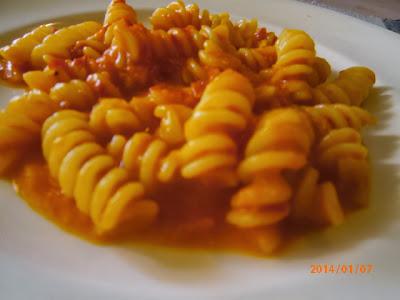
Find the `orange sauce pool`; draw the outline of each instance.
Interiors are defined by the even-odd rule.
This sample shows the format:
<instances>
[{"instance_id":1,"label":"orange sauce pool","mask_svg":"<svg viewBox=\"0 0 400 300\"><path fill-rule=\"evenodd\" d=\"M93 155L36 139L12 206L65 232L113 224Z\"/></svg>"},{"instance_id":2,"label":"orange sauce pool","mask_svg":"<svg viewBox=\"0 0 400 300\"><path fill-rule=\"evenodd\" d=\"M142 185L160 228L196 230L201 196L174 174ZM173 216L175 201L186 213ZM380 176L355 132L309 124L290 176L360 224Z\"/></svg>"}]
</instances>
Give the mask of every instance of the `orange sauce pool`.
<instances>
[{"instance_id":1,"label":"orange sauce pool","mask_svg":"<svg viewBox=\"0 0 400 300\"><path fill-rule=\"evenodd\" d=\"M276 229L250 230L241 230L228 225L224 221L224 216L229 204L229 200L233 191L227 191L213 190L208 187L192 184L181 184L163 189L153 198L159 203L160 213L155 224L144 230L134 230L127 224L123 225L119 231L107 236L98 236L89 218L83 214L76 208L74 200L63 195L56 181L50 176L47 165L42 157L38 155L29 159L12 177L14 185L19 195L36 211L59 226L64 230L92 242L101 244L118 243L132 241L136 243L143 243L167 246L203 249L238 251L254 255L264 255L281 242L282 236Z\"/></svg>"}]
</instances>

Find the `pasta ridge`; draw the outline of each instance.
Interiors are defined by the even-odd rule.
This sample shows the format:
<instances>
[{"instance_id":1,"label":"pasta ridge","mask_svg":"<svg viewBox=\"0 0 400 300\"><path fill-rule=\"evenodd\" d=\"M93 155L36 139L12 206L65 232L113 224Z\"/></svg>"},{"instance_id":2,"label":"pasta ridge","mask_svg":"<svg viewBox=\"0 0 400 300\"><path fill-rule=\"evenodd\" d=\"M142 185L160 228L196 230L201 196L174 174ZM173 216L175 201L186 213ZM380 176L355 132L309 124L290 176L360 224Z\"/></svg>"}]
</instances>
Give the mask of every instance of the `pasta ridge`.
<instances>
[{"instance_id":1,"label":"pasta ridge","mask_svg":"<svg viewBox=\"0 0 400 300\"><path fill-rule=\"evenodd\" d=\"M368 96L375 81L375 74L369 69L365 67L351 67L340 72L337 78L331 82L324 83L318 86L312 91L313 99L316 104L321 103L338 103L350 105L360 106Z\"/></svg>"},{"instance_id":2,"label":"pasta ridge","mask_svg":"<svg viewBox=\"0 0 400 300\"><path fill-rule=\"evenodd\" d=\"M235 135L245 130L249 125L251 118L251 111L254 100L254 91L249 81L237 72L231 70L227 70L216 77L207 87L199 103L195 108L192 115L185 125L185 135L187 142L180 151L183 159L182 176L185 178L210 177L224 184L230 185L235 183L236 177L234 169L237 163L237 147L233 139Z\"/></svg>"},{"instance_id":3,"label":"pasta ridge","mask_svg":"<svg viewBox=\"0 0 400 300\"><path fill-rule=\"evenodd\" d=\"M42 144L44 155L49 164L51 174L58 180L62 191L66 196L73 197L79 210L90 217L98 233L104 234L116 228L120 223L130 221L148 224L154 220L158 212L158 205L153 201L144 199L144 189L141 183L132 181L127 171L123 168L119 168L114 160L96 141L96 137L90 130L89 122L87 114L65 110L57 113L48 118L43 126L42 133Z\"/></svg>"},{"instance_id":4,"label":"pasta ridge","mask_svg":"<svg viewBox=\"0 0 400 300\"><path fill-rule=\"evenodd\" d=\"M349 127L360 130L367 125L375 124L376 120L374 116L367 111L357 106L351 106L340 104L323 104L310 107L302 107L302 109L307 115L320 136L324 136L334 129Z\"/></svg>"},{"instance_id":5,"label":"pasta ridge","mask_svg":"<svg viewBox=\"0 0 400 300\"><path fill-rule=\"evenodd\" d=\"M40 139L40 132L41 126L49 116L59 109L56 103L50 99L48 95L37 90L33 90L12 98L6 108L0 112L0 170L0 174L3 174L7 171L25 155Z\"/></svg>"},{"instance_id":6,"label":"pasta ridge","mask_svg":"<svg viewBox=\"0 0 400 300\"><path fill-rule=\"evenodd\" d=\"M310 151L315 139L313 128L302 113L292 108L273 110L263 115L260 120L257 128L247 144L244 159L240 164L238 170L239 175L244 182L251 182L242 188L232 197L230 210L226 217L228 222L239 227L248 228L273 225L279 222L288 216L290 209L290 199L292 195L292 190L289 184L283 176L282 172L286 170L297 171L306 165Z\"/></svg>"}]
</instances>

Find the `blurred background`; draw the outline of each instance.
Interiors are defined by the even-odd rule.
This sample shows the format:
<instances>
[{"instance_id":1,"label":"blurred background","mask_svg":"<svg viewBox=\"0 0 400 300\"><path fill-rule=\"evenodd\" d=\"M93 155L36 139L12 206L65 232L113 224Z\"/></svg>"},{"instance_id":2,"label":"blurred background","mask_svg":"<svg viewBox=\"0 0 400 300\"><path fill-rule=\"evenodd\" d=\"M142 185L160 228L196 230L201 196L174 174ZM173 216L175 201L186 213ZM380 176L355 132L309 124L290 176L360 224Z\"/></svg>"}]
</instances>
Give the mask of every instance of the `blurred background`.
<instances>
[{"instance_id":1,"label":"blurred background","mask_svg":"<svg viewBox=\"0 0 400 300\"><path fill-rule=\"evenodd\" d=\"M400 33L400 0L298 0L301 1L336 10L359 18L383 27L385 27L393 31Z\"/></svg>"}]
</instances>

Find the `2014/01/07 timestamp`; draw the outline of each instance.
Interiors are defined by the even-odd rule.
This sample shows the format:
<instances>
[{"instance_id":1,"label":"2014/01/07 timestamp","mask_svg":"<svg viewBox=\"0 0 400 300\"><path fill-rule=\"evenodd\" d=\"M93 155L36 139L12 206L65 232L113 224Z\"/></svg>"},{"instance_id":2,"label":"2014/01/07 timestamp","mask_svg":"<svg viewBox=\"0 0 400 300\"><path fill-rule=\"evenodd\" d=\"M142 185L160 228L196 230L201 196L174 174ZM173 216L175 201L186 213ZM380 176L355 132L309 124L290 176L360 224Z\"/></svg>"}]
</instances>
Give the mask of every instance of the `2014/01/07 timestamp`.
<instances>
[{"instance_id":1,"label":"2014/01/07 timestamp","mask_svg":"<svg viewBox=\"0 0 400 300\"><path fill-rule=\"evenodd\" d=\"M310 274L368 274L374 271L374 265L372 264L312 264L310 267Z\"/></svg>"}]
</instances>

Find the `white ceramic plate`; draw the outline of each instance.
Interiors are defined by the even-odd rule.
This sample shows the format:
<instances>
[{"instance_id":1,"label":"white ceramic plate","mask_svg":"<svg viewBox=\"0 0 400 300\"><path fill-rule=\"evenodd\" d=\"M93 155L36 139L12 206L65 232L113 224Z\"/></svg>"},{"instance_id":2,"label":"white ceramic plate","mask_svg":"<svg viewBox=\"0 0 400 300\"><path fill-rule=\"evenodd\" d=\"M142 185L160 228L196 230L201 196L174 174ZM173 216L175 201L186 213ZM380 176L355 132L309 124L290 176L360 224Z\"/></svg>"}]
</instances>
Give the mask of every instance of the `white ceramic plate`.
<instances>
[{"instance_id":1,"label":"white ceramic plate","mask_svg":"<svg viewBox=\"0 0 400 300\"><path fill-rule=\"evenodd\" d=\"M0 299L223 299L386 299L398 298L400 263L399 175L400 153L398 145L400 125L400 36L376 26L327 10L292 1L252 0L244 1L198 1L201 7L217 11L228 11L237 16L258 19L270 28L279 31L282 27L301 28L310 33L317 42L319 54L328 59L336 70L353 65L365 65L374 69L378 77L377 88L367 105L381 121L366 137L373 163L373 191L371 208L352 216L343 226L312 235L281 258L263 259L235 255L148 248L125 248L121 246L100 247L85 242L62 231L32 211L15 194L10 184L0 181ZM52 20L78 21L89 16L99 16L106 6L108 1L78 0L15 0L0 2L0 41L3 45L11 37L34 24ZM367 275L309 274L312 264L374 264L374 271ZM148 16L151 9L168 1L141 0L131 2L143 16ZM19 92L0 86L0 101L3 106L10 96Z\"/></svg>"}]
</instances>

